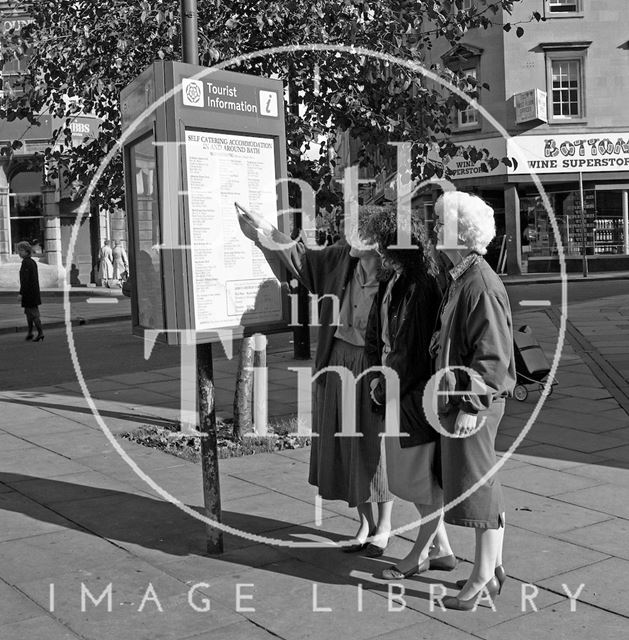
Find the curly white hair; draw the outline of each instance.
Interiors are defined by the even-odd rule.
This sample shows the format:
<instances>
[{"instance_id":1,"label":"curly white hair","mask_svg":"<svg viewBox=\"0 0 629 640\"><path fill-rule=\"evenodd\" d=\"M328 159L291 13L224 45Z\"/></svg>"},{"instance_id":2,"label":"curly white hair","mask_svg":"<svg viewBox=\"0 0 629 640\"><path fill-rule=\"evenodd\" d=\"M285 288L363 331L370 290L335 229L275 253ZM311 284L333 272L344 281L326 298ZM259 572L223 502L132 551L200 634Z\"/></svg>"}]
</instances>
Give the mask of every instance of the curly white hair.
<instances>
[{"instance_id":1,"label":"curly white hair","mask_svg":"<svg viewBox=\"0 0 629 640\"><path fill-rule=\"evenodd\" d=\"M496 232L493 209L478 196L460 191L449 191L442 194L435 203L435 213L440 216L444 223L449 220L457 220L458 226L458 237L460 242L469 249L482 255L486 253L488 245L495 236Z\"/></svg>"}]
</instances>

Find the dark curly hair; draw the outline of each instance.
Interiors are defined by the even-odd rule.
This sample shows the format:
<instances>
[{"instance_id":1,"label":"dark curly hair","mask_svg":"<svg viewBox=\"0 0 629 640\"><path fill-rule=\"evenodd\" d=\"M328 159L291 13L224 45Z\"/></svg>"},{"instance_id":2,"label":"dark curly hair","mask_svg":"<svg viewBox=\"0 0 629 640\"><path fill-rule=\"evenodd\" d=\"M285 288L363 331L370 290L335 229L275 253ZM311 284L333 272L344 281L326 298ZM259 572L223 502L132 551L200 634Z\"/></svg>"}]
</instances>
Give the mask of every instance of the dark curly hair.
<instances>
[{"instance_id":1,"label":"dark curly hair","mask_svg":"<svg viewBox=\"0 0 629 640\"><path fill-rule=\"evenodd\" d=\"M369 242L377 245L383 258L384 268L383 277L388 277L394 265L399 266L406 277L415 282L421 282L431 277L436 277L439 271L433 246L425 229L424 223L417 210L411 211L411 244L418 248L400 249L389 248L397 243L397 211L395 205L390 205L381 207L373 206L365 207L366 220L361 229L361 235ZM391 265L387 270L386 262Z\"/></svg>"}]
</instances>

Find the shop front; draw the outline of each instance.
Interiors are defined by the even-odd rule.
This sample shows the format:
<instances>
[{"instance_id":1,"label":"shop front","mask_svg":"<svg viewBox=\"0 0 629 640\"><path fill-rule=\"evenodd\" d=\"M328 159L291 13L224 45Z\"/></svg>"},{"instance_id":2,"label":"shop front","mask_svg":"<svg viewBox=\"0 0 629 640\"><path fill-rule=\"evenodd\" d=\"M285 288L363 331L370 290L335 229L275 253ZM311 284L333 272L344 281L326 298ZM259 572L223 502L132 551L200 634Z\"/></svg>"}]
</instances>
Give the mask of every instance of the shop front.
<instances>
[{"instance_id":1,"label":"shop front","mask_svg":"<svg viewBox=\"0 0 629 640\"><path fill-rule=\"evenodd\" d=\"M629 193L629 184L614 184L606 181L601 183L585 182L583 190L585 207L582 213L580 189L570 184L549 185L547 192L555 218L566 262L566 271L578 271L582 269L582 257L584 253L588 258L589 270L597 271L629 269L629 258L627 210L627 200ZM520 209L523 232L523 257L528 259L528 272L559 271L559 244L551 225L551 220L540 196L521 185Z\"/></svg>"},{"instance_id":2,"label":"shop front","mask_svg":"<svg viewBox=\"0 0 629 640\"><path fill-rule=\"evenodd\" d=\"M507 163L500 163L487 171L479 170L479 164L456 158L448 165L453 172L452 182L460 189L477 193L492 205L496 213L497 234L505 233L506 271L510 274L526 272L560 272L560 249L564 254L567 272L582 271L584 253L587 258L589 271L629 270L629 132L611 133L557 134L516 136L506 141L500 138L460 141L460 145L487 149L493 158L509 158ZM533 172L539 179L550 202L549 212L533 178ZM558 233L553 230L553 215Z\"/></svg>"},{"instance_id":3,"label":"shop front","mask_svg":"<svg viewBox=\"0 0 629 640\"><path fill-rule=\"evenodd\" d=\"M19 138L23 145L11 156L0 159L0 272L0 287L14 288L15 270L19 263L16 246L19 241L28 241L33 247L34 258L42 264L41 273L45 274L47 286L60 286L65 282L75 286L85 286L95 283L99 249L105 239L117 240L126 246L126 227L123 211L116 215L92 205L87 214L82 216L73 250L72 260L68 261L71 236L76 222L81 201L73 198L68 188L46 182L41 159L44 148L49 145L54 131L59 128L60 122L48 116L42 116L40 125L28 127L22 121L0 122L0 142L6 143ZM97 137L100 120L88 115L75 116L69 126L73 133L73 144L81 144L85 137Z\"/></svg>"}]
</instances>

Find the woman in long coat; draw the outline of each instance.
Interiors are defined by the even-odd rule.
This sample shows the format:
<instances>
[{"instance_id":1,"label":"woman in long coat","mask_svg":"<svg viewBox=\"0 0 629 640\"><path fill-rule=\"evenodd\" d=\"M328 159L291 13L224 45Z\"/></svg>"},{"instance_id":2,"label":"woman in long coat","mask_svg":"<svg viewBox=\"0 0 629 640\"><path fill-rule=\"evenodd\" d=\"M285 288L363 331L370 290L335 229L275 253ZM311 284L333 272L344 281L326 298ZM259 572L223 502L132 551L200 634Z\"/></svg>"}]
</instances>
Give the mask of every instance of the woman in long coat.
<instances>
[{"instance_id":1,"label":"woman in long coat","mask_svg":"<svg viewBox=\"0 0 629 640\"><path fill-rule=\"evenodd\" d=\"M380 557L387 545L391 527L392 496L388 489L384 458L381 454L380 421L370 410L368 382L365 375L356 382L356 401L353 407L344 407L347 395L338 373L324 370L328 367L342 367L356 377L368 367L364 350L364 340L368 317L378 286L377 276L380 260L374 248L362 244L357 233L352 234L351 243L336 244L319 250L307 248L301 241L295 242L266 223L261 217L248 213L247 217L238 215L243 232L259 246L271 264L279 259L319 301L319 321L313 399L312 441L309 474L309 482L318 488L319 495L325 500L342 500L358 510L360 524L356 535L344 547L345 551L363 551L370 557ZM357 436L340 435L343 429L343 413L346 408L354 412ZM378 506L377 519L373 516L372 503ZM268 249L272 238L274 250Z\"/></svg>"},{"instance_id":2,"label":"woman in long coat","mask_svg":"<svg viewBox=\"0 0 629 640\"><path fill-rule=\"evenodd\" d=\"M111 247L109 245L109 240L106 239L99 252L99 281L102 286L108 286L109 281L113 278L113 256Z\"/></svg>"},{"instance_id":3,"label":"woman in long coat","mask_svg":"<svg viewBox=\"0 0 629 640\"><path fill-rule=\"evenodd\" d=\"M128 259L126 251L119 241L114 241L114 247L112 251L113 263L113 270L112 279L120 281L124 278L124 274L128 272Z\"/></svg>"},{"instance_id":4,"label":"woman in long coat","mask_svg":"<svg viewBox=\"0 0 629 640\"><path fill-rule=\"evenodd\" d=\"M19 276L20 276L20 289L19 293L22 306L27 319L28 330L25 340L39 341L44 339L43 329L40 318L39 307L41 303L40 289L37 264L31 257L32 249L30 244L25 241L17 243L17 250L19 255L22 259ZM33 326L37 329L38 333L36 337L33 336Z\"/></svg>"},{"instance_id":5,"label":"woman in long coat","mask_svg":"<svg viewBox=\"0 0 629 640\"><path fill-rule=\"evenodd\" d=\"M512 316L504 284L482 257L495 234L493 210L478 197L463 192L445 192L436 203L435 213L439 216L437 246L451 262L450 283L440 314L440 328L433 341L436 372L443 372L437 400L441 437L443 485L446 523L475 528L476 547L474 567L468 580L458 585L462 588L456 597L445 597L443 603L448 609L473 610L481 594L498 595L506 578L502 563L505 520L503 495L500 484L492 470L496 463L494 447L497 430L505 410L505 398L512 393L515 383Z\"/></svg>"}]
</instances>

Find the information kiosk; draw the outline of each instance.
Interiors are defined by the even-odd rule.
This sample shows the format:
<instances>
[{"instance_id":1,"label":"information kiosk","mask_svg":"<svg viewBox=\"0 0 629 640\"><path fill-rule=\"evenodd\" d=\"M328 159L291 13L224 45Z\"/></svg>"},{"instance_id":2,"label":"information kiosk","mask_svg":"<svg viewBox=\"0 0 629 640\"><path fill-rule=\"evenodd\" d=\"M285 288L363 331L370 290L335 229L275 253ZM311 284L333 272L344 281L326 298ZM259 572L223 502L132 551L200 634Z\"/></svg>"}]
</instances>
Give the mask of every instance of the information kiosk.
<instances>
[{"instance_id":1,"label":"information kiosk","mask_svg":"<svg viewBox=\"0 0 629 640\"><path fill-rule=\"evenodd\" d=\"M288 210L283 85L282 81L175 62L155 62L121 92L122 132L127 135L123 148L132 281L132 313L134 334L144 335L145 330L159 330L169 344L180 344L182 332L194 332L196 342L214 342L231 332L234 339L257 332L274 332L288 325L286 295L261 252L241 233L234 205L235 201L285 231L281 210Z\"/></svg>"}]
</instances>

